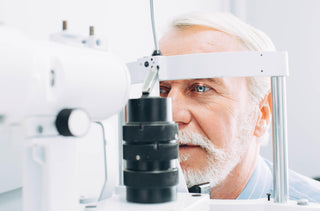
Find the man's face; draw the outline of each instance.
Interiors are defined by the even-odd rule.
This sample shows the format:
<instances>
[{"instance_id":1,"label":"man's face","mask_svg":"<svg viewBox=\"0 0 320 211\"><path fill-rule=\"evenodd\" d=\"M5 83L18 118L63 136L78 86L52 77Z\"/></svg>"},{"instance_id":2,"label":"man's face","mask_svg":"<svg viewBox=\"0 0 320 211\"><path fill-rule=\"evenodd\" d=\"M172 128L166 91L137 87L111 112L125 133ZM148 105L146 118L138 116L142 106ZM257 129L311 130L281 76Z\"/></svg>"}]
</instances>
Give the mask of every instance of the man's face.
<instances>
[{"instance_id":1,"label":"man's face","mask_svg":"<svg viewBox=\"0 0 320 211\"><path fill-rule=\"evenodd\" d=\"M160 83L161 97L171 97L173 102L173 118L179 125L180 136L179 141L180 145L179 150L180 163L185 175L189 187L210 180L213 187L222 181L239 162L243 154L247 151L249 139L252 139L254 124L252 120L254 115L250 113L252 109L246 78L215 78L213 79L179 80L171 81L164 81ZM195 26L190 28L181 30L177 29L173 29L166 34L160 41L160 50L164 56L199 53L212 52L240 51L244 49L236 38L228 34L205 27Z\"/></svg>"}]
</instances>

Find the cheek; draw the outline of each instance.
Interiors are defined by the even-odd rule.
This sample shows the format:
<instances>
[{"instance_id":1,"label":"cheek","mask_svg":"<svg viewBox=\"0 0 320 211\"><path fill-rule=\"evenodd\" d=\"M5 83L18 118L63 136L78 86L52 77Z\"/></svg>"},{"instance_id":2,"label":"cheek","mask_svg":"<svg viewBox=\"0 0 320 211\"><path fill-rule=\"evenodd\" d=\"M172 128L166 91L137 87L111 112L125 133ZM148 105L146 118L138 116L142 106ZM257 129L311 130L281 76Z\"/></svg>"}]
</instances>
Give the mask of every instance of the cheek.
<instances>
[{"instance_id":1,"label":"cheek","mask_svg":"<svg viewBox=\"0 0 320 211\"><path fill-rule=\"evenodd\" d=\"M213 106L208 106L200 108L194 113L194 117L199 126L202 131L212 142L217 148L224 148L228 146L234 139L237 133L237 122L232 107L228 106L224 104L216 104Z\"/></svg>"}]
</instances>

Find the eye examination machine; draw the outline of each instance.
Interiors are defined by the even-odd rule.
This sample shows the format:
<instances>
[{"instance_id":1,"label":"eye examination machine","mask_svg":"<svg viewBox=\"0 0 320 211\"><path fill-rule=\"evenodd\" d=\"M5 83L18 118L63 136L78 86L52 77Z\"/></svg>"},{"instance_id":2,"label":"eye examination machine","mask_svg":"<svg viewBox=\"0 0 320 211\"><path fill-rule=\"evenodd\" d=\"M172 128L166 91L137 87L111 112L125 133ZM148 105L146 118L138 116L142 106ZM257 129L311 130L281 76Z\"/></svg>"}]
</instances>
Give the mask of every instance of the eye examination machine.
<instances>
[{"instance_id":1,"label":"eye examination machine","mask_svg":"<svg viewBox=\"0 0 320 211\"><path fill-rule=\"evenodd\" d=\"M288 65L288 57L286 52L231 52L162 56L158 46L154 23L153 0L150 0L151 21L153 29L154 49L153 54L126 64L113 54L100 48L100 40L94 36L86 37L70 36L64 32L52 35L50 41L30 40L19 31L0 23L0 146L6 160L1 160L0 194L15 188L8 180L15 181L20 180L16 176L17 168L21 168L23 190L21 198L23 211L92 211L121 210L204 210L208 211L215 210L258 210L320 210L320 204L289 200L288 196L287 131L286 102L286 78L289 74ZM178 160L179 147L178 142L178 124L173 121L172 99L159 97L159 81L229 77L255 77L268 76L272 80L273 184L273 196L267 195L264 199L246 200L210 200L210 186L199 184L194 191L188 192ZM104 160L105 180L98 198L86 201L76 193L75 168L78 157L76 153L78 139L87 134L92 123L97 124L104 131L102 121L114 115L119 115L119 158L118 169L108 170L106 165L114 160L107 160L106 151L107 146L104 138ZM143 84L139 98L129 99L130 91L133 84ZM114 177L114 172L119 172L119 183L115 186L108 185L110 177ZM22 166L16 163L17 157L22 161Z\"/></svg>"}]
</instances>

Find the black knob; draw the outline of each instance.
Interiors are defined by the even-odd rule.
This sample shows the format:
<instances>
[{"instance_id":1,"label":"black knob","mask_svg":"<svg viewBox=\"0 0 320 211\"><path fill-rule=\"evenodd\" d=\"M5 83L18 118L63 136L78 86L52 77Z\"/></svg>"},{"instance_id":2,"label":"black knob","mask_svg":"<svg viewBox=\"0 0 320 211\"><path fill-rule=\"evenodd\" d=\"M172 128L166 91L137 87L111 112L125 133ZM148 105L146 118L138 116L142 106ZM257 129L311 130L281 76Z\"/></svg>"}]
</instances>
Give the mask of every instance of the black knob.
<instances>
[{"instance_id":1,"label":"black knob","mask_svg":"<svg viewBox=\"0 0 320 211\"><path fill-rule=\"evenodd\" d=\"M90 127L90 123L91 123L89 116L86 112L80 109L62 109L58 114L55 122L56 128L60 135L65 136L75 136L79 137L85 135L88 131Z\"/></svg>"}]
</instances>

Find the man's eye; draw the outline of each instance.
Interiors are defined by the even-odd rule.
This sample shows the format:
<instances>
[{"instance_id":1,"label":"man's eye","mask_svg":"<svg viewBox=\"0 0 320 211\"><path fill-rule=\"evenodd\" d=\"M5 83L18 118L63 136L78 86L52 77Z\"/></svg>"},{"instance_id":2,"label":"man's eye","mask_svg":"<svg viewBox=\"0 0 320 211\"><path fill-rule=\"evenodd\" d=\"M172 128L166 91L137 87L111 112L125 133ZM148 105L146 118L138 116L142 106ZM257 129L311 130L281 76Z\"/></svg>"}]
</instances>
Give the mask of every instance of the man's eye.
<instances>
[{"instance_id":1,"label":"man's eye","mask_svg":"<svg viewBox=\"0 0 320 211\"><path fill-rule=\"evenodd\" d=\"M165 87L160 87L160 95L168 95L170 89Z\"/></svg>"},{"instance_id":2,"label":"man's eye","mask_svg":"<svg viewBox=\"0 0 320 211\"><path fill-rule=\"evenodd\" d=\"M196 92L198 92L202 93L210 90L210 88L206 86L202 85L196 85L194 89L195 89Z\"/></svg>"},{"instance_id":3,"label":"man's eye","mask_svg":"<svg viewBox=\"0 0 320 211\"><path fill-rule=\"evenodd\" d=\"M166 93L166 90L161 88L160 89L160 94L162 94Z\"/></svg>"}]
</instances>

